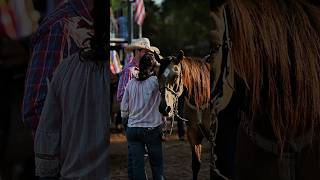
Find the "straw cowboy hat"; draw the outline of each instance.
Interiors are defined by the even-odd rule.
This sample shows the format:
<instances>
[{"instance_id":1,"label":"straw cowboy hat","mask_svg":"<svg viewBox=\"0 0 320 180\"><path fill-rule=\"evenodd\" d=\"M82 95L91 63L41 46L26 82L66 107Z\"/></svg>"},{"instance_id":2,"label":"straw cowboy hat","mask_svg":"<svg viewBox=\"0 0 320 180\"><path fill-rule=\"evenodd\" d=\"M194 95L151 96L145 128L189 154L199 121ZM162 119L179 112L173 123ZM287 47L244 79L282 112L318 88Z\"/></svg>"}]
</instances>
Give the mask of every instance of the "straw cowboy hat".
<instances>
[{"instance_id":1,"label":"straw cowboy hat","mask_svg":"<svg viewBox=\"0 0 320 180\"><path fill-rule=\"evenodd\" d=\"M157 47L153 46L150 45L150 42L148 38L140 38L134 41L128 46L127 45L126 50L130 51L131 49L131 51L137 49L145 49L151 52L155 52L154 51L161 57L163 56L160 55L160 51Z\"/></svg>"},{"instance_id":2,"label":"straw cowboy hat","mask_svg":"<svg viewBox=\"0 0 320 180\"><path fill-rule=\"evenodd\" d=\"M135 40L128 46L127 46L126 50L144 49L151 51L152 51L149 39L147 38L140 38L136 40Z\"/></svg>"}]
</instances>

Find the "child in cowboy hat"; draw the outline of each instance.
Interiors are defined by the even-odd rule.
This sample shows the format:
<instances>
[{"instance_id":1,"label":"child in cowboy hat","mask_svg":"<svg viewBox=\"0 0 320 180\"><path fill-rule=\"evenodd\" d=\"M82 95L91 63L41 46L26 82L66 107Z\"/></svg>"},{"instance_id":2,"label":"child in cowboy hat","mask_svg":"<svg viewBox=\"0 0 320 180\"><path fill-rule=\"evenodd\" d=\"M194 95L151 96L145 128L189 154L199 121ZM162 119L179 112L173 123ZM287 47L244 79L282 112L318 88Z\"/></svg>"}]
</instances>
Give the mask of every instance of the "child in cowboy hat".
<instances>
[{"instance_id":1,"label":"child in cowboy hat","mask_svg":"<svg viewBox=\"0 0 320 180\"><path fill-rule=\"evenodd\" d=\"M117 92L117 99L119 103L121 103L123 96L124 92L128 82L134 77L138 78L139 68L139 64L141 57L145 54L149 52L155 52L160 55L160 50L156 47L150 45L150 42L148 38L139 38L127 47L126 48L127 51L133 51L135 57L131 57L128 64L126 64L121 73L119 79L118 87ZM132 166L131 155L129 152L128 157L128 171L129 179L131 180L132 178ZM120 112L119 111L118 116L120 116Z\"/></svg>"},{"instance_id":2,"label":"child in cowboy hat","mask_svg":"<svg viewBox=\"0 0 320 180\"><path fill-rule=\"evenodd\" d=\"M152 53L146 53L140 60L138 77L134 78L128 82L121 104L121 117L127 120L126 136L128 143L128 157L131 158L128 162L128 170L130 167L132 172L128 171L129 177L129 179L134 179L143 180L147 179L145 173L144 156L146 147L148 153L153 176L154 180L163 180L163 167L162 144L162 136L161 128L163 123L162 116L158 109L161 97L160 96L158 81L154 71L154 66L156 66L156 61Z\"/></svg>"}]
</instances>

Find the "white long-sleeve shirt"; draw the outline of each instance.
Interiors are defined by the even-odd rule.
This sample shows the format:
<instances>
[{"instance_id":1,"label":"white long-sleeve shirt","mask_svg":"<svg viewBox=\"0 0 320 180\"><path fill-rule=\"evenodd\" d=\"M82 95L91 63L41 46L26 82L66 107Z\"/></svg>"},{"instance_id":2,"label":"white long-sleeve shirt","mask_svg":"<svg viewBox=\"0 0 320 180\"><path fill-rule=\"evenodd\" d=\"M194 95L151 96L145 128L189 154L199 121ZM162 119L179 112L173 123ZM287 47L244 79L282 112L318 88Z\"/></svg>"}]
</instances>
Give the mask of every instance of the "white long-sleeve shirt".
<instances>
[{"instance_id":1,"label":"white long-sleeve shirt","mask_svg":"<svg viewBox=\"0 0 320 180\"><path fill-rule=\"evenodd\" d=\"M134 78L129 81L126 87L123 98L121 104L121 117L128 117L128 127L156 127L162 124L162 116L159 110L160 98L161 100L157 78L156 76L152 76L147 79L143 81L139 81Z\"/></svg>"}]
</instances>

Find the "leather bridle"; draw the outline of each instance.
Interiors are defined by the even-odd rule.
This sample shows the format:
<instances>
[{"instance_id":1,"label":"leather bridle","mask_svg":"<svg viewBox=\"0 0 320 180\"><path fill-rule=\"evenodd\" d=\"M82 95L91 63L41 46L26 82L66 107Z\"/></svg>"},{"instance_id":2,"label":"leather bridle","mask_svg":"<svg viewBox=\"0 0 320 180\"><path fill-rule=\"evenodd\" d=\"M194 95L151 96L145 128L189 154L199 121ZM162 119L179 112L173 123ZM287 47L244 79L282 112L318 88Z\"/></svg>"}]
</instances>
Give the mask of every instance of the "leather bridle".
<instances>
[{"instance_id":1,"label":"leather bridle","mask_svg":"<svg viewBox=\"0 0 320 180\"><path fill-rule=\"evenodd\" d=\"M165 93L166 91L171 93L174 97L173 108L173 119L176 116L178 116L178 99L181 95L183 91L183 87L182 76L183 76L182 71L182 67L181 63L179 63L180 67L180 70L179 74L174 81L176 81L176 79L179 79L179 83L177 84L177 88L175 89L169 87L167 82L167 78L165 78L164 86L161 86L159 83L159 88L161 95L161 96L165 96Z\"/></svg>"},{"instance_id":2,"label":"leather bridle","mask_svg":"<svg viewBox=\"0 0 320 180\"><path fill-rule=\"evenodd\" d=\"M174 81L176 81L176 79L179 79L179 82L176 89L171 88L168 86L167 85L167 79L165 78L164 86L161 86L159 83L159 87L160 93L162 97L166 95L165 94L166 91L171 93L174 96L172 113L173 113L172 116L171 126L169 135L171 135L173 130L174 121L175 117L176 117L184 121L188 121L188 120L179 116L178 107L178 102L179 98L183 92L183 83L182 81L183 77L182 70L182 66L180 62L180 72L179 74ZM165 129L164 133L166 133L166 131L167 127L163 128ZM168 108L168 107L169 106L165 107ZM165 111L167 110L166 108Z\"/></svg>"},{"instance_id":3,"label":"leather bridle","mask_svg":"<svg viewBox=\"0 0 320 180\"><path fill-rule=\"evenodd\" d=\"M217 104L218 106L220 100L223 95L223 85L225 81L225 80L229 73L228 68L228 61L230 61L230 57L231 41L230 39L228 25L226 9L224 9L223 16L224 21L225 29L223 37L223 42L220 44L215 44L215 50L220 50L218 49L222 48L222 61L220 69L221 70L216 84L212 83L214 81L210 81L212 84L210 85L211 89L210 98L211 98L210 105L211 116L209 141L211 146L210 157L211 155L210 162L210 180L214 180L219 179L227 180L229 179L225 176L221 174L216 165L217 155L215 154L216 138L218 131L218 113ZM209 60L212 61L215 52L211 51L210 53Z\"/></svg>"}]
</instances>

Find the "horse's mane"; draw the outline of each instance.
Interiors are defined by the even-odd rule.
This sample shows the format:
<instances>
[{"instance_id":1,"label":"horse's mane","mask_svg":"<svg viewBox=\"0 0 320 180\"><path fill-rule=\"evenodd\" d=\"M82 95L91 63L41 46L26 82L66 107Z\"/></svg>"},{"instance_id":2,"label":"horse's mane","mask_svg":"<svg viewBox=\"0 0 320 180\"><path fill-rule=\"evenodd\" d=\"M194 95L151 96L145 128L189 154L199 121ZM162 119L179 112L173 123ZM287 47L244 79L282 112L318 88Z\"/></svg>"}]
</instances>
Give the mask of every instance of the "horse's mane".
<instances>
[{"instance_id":1,"label":"horse's mane","mask_svg":"<svg viewBox=\"0 0 320 180\"><path fill-rule=\"evenodd\" d=\"M230 15L230 31L233 43L231 54L235 69L240 76L247 84L250 93L251 117L254 120L257 113L264 112L269 115L275 136L279 141L282 148L285 141L298 136L308 131L315 132L315 128L319 127L320 121L320 29L320 7L313 4L310 0L233 0L229 4L228 8Z\"/></svg>"},{"instance_id":2,"label":"horse's mane","mask_svg":"<svg viewBox=\"0 0 320 180\"><path fill-rule=\"evenodd\" d=\"M209 64L199 58L189 57L184 57L181 62L182 66L183 76L183 82L184 86L187 90L188 94L188 99L195 103L196 107L199 108L203 105L208 104L210 101L210 68Z\"/></svg>"}]
</instances>

